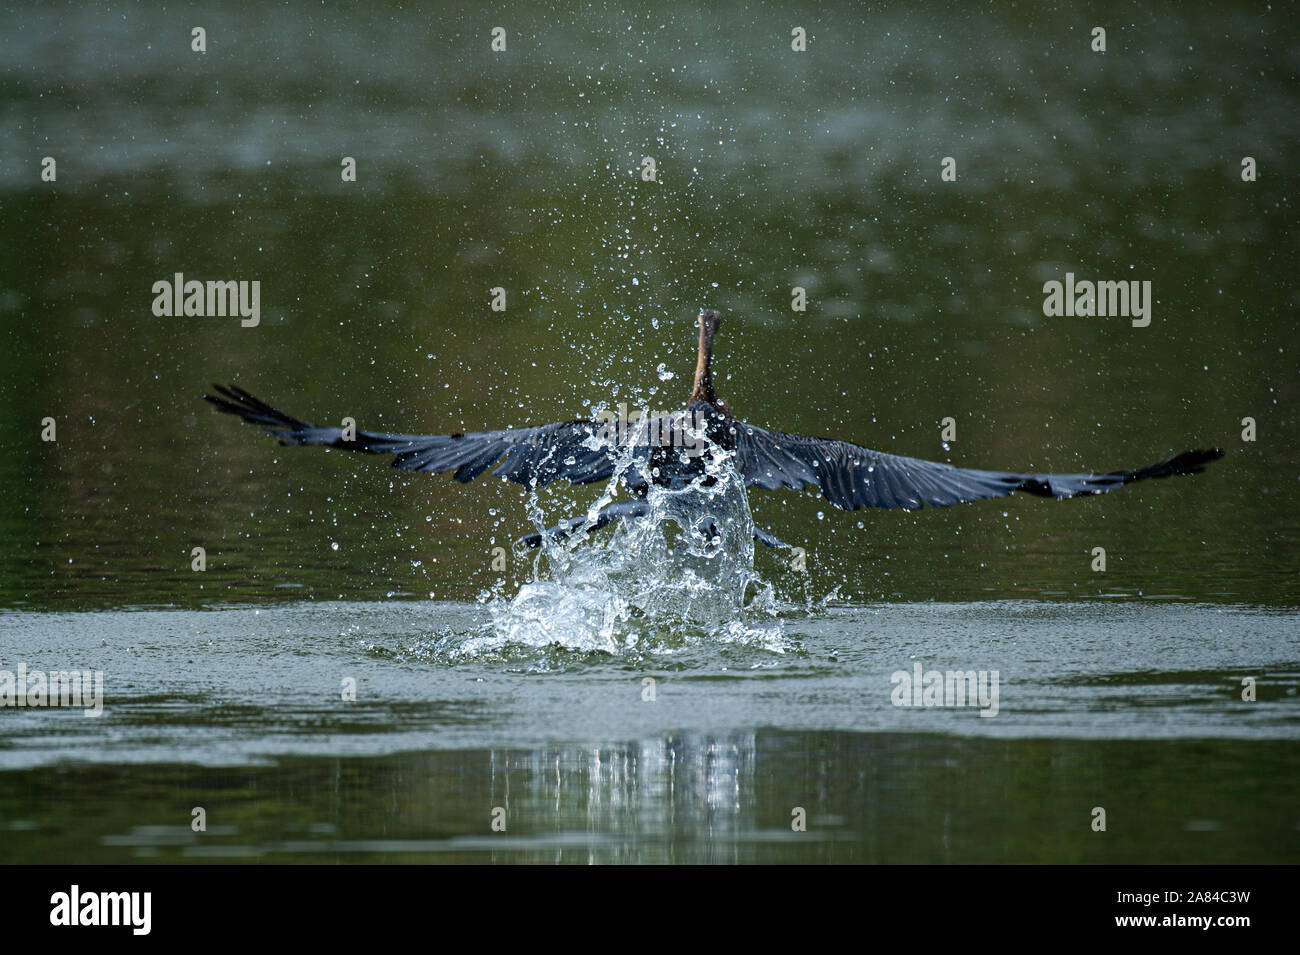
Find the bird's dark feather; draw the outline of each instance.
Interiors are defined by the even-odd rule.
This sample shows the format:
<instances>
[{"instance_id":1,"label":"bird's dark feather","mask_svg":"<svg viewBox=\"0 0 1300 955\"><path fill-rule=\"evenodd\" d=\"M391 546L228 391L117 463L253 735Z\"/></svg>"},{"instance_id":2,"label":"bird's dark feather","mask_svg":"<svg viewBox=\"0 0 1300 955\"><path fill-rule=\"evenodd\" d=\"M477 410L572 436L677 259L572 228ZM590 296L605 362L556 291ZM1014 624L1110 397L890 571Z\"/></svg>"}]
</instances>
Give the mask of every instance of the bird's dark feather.
<instances>
[{"instance_id":1,"label":"bird's dark feather","mask_svg":"<svg viewBox=\"0 0 1300 955\"><path fill-rule=\"evenodd\" d=\"M406 470L426 472L453 472L456 480L469 483L497 461L504 458L493 474L526 485L539 487L563 478L579 484L607 479L613 472L612 456L604 449L585 446L595 427L592 422L579 420L515 429L445 435L388 434L357 431L353 440L344 440L343 428L311 426L286 415L238 387L214 386L218 394L203 397L222 411L263 426L284 445L319 445L361 453L394 455L393 466Z\"/></svg>"},{"instance_id":2,"label":"bird's dark feather","mask_svg":"<svg viewBox=\"0 0 1300 955\"><path fill-rule=\"evenodd\" d=\"M735 421L737 466L748 485L768 489L818 486L831 503L848 511L864 507L918 509L925 504L940 506L1006 496L1016 491L1060 499L1104 493L1134 481L1201 472L1206 464L1223 456L1222 449L1192 450L1141 469L1094 474L1030 474L978 470L880 452L837 440L782 433Z\"/></svg>"},{"instance_id":3,"label":"bird's dark feather","mask_svg":"<svg viewBox=\"0 0 1300 955\"><path fill-rule=\"evenodd\" d=\"M1006 496L1017 490L1058 499L1104 493L1134 481L1200 472L1207 463L1223 456L1221 449L1192 450L1141 469L1094 474L1043 475L976 470L876 451L842 441L783 433L728 419L734 432L736 467L748 485L768 489L818 486L831 503L848 511L865 507L917 509L926 504L940 506ZM362 453L394 455L394 467L412 471L453 472L457 481L470 482L500 460L493 475L535 488L563 479L576 484L607 480L613 473L619 452L608 442L608 426L583 419L524 428L446 435L411 435L357 431L353 440L344 440L343 428L311 426L277 410L239 387L216 386L217 395L203 396L220 410L263 426L284 445L319 445ZM699 409L693 408L633 425L622 439L633 448L625 483L641 492L650 480L672 486L699 472L699 462L681 455L682 435L699 427Z\"/></svg>"}]
</instances>

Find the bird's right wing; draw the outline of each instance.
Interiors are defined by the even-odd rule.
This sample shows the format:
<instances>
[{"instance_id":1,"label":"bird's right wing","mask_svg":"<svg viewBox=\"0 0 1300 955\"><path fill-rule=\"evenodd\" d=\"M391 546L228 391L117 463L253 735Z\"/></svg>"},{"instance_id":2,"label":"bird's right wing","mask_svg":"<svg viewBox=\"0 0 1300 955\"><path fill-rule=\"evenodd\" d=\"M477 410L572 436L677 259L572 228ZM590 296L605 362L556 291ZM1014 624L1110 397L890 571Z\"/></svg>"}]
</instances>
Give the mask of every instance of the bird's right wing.
<instances>
[{"instance_id":1,"label":"bird's right wing","mask_svg":"<svg viewBox=\"0 0 1300 955\"><path fill-rule=\"evenodd\" d=\"M454 472L455 480L468 483L504 456L493 475L536 488L564 478L575 484L608 479L614 470L615 454L599 440L600 425L587 421L560 422L533 427L451 435L418 435L357 432L347 441L342 428L313 426L286 415L240 388L216 386L217 395L202 396L221 411L263 426L284 445L319 445L362 453L394 455L393 466L410 471Z\"/></svg>"},{"instance_id":2,"label":"bird's right wing","mask_svg":"<svg viewBox=\"0 0 1300 955\"><path fill-rule=\"evenodd\" d=\"M1093 474L1041 474L998 472L965 468L872 450L843 441L770 431L736 420L737 467L748 485L769 489L819 486L829 502L848 511L864 507L916 509L925 504L940 506L1006 496L1017 490L1058 499L1104 493L1137 480L1200 472L1206 463L1224 456L1220 449L1189 451L1141 469Z\"/></svg>"}]
</instances>

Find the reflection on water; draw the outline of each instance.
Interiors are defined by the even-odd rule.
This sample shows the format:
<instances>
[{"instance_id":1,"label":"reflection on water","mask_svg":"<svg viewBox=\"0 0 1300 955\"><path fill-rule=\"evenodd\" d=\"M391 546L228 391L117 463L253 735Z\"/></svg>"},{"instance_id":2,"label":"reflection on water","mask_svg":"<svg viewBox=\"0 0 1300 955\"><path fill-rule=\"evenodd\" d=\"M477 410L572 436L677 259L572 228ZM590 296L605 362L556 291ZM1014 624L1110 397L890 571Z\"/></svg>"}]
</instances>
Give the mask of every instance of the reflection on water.
<instances>
[{"instance_id":1,"label":"reflection on water","mask_svg":"<svg viewBox=\"0 0 1300 955\"><path fill-rule=\"evenodd\" d=\"M1287 784L1300 770L1300 754L1286 743L1010 741L953 740L928 735L764 732L668 735L620 745L543 747L533 750L476 750L398 755L376 759L289 758L276 768L204 769L188 766L52 768L0 776L0 862L248 861L749 862L1090 862L1165 863L1294 862L1300 860L1300 816ZM1100 804L1108 809L1108 832L1091 831L1091 809ZM192 832L189 813L196 804L207 809L207 832ZM493 831L494 811L506 829ZM792 826L806 817L805 832Z\"/></svg>"},{"instance_id":2,"label":"reflection on water","mask_svg":"<svg viewBox=\"0 0 1300 955\"><path fill-rule=\"evenodd\" d=\"M375 604L296 604L206 611L0 612L0 668L58 669L72 664L104 670L104 714L32 708L0 710L0 861L256 858L361 861L412 859L534 861L1296 861L1295 744L1300 710L1300 618L1288 610L1179 604L995 602L844 607L786 616L783 648L728 642L725 634L659 635L616 654L531 645L467 654L462 648L492 629L484 606L388 601ZM891 672L916 664L935 669L997 669L1001 675L998 716L984 719L975 708L894 706ZM1087 813L1100 804L1111 814L1113 839L1092 834ZM201 836L185 829L194 806L206 809L210 830ZM806 811L807 832L790 829L797 808ZM344 678L356 681L355 703L339 693ZM505 814L505 832L490 829L497 808ZM1242 698L1247 676L1257 684L1252 702Z\"/></svg>"}]
</instances>

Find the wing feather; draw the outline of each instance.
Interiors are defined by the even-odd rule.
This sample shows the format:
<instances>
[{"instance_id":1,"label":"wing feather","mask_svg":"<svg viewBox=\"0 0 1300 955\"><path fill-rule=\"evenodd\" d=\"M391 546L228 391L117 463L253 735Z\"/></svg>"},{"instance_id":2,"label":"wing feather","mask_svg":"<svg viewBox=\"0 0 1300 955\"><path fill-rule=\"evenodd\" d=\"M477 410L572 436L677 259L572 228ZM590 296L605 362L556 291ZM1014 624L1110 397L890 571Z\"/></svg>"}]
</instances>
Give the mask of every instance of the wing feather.
<instances>
[{"instance_id":1,"label":"wing feather","mask_svg":"<svg viewBox=\"0 0 1300 955\"><path fill-rule=\"evenodd\" d=\"M352 440L345 440L342 428L311 426L278 410L238 387L214 386L217 394L203 396L219 410L264 427L284 445L317 445L361 453L394 455L393 466L404 470L441 473L453 472L456 480L469 483L503 457L494 475L526 485L542 486L563 478L577 484L608 479L613 472L614 456L605 447L589 447L597 426L581 420L523 428L447 435L422 435L357 432Z\"/></svg>"},{"instance_id":2,"label":"wing feather","mask_svg":"<svg viewBox=\"0 0 1300 955\"><path fill-rule=\"evenodd\" d=\"M979 470L876 451L842 441L770 431L744 422L736 421L737 466L748 485L769 489L818 486L829 502L848 511L864 507L917 509L924 505L943 506L1005 496L1017 491L1060 499L1104 493L1134 481L1201 472L1206 464L1223 456L1221 449L1192 450L1140 469L1092 474L1035 474Z\"/></svg>"}]
</instances>

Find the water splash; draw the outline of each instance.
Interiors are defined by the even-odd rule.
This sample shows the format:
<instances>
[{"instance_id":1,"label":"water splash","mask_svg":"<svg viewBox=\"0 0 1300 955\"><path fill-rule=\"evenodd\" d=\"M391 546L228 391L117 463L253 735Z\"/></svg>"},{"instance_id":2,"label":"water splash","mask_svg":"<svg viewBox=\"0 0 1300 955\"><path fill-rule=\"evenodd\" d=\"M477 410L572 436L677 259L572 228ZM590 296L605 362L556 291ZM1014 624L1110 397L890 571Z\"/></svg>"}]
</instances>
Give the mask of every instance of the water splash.
<instances>
[{"instance_id":1,"label":"water splash","mask_svg":"<svg viewBox=\"0 0 1300 955\"><path fill-rule=\"evenodd\" d=\"M754 529L743 480L734 467L734 455L705 440L702 473L680 487L650 486L645 497L646 516L621 520L610 529L593 533L584 528L564 541L545 540L531 577L512 598L497 594L489 603L490 629L463 644L466 653L490 652L510 647L559 647L576 651L672 653L675 649L704 642L739 643L784 653L786 642L775 590L754 571ZM613 475L587 515L589 528L599 511L617 499L622 478L641 466L631 449L622 450ZM530 516L540 529L548 523L535 492L529 502Z\"/></svg>"}]
</instances>

